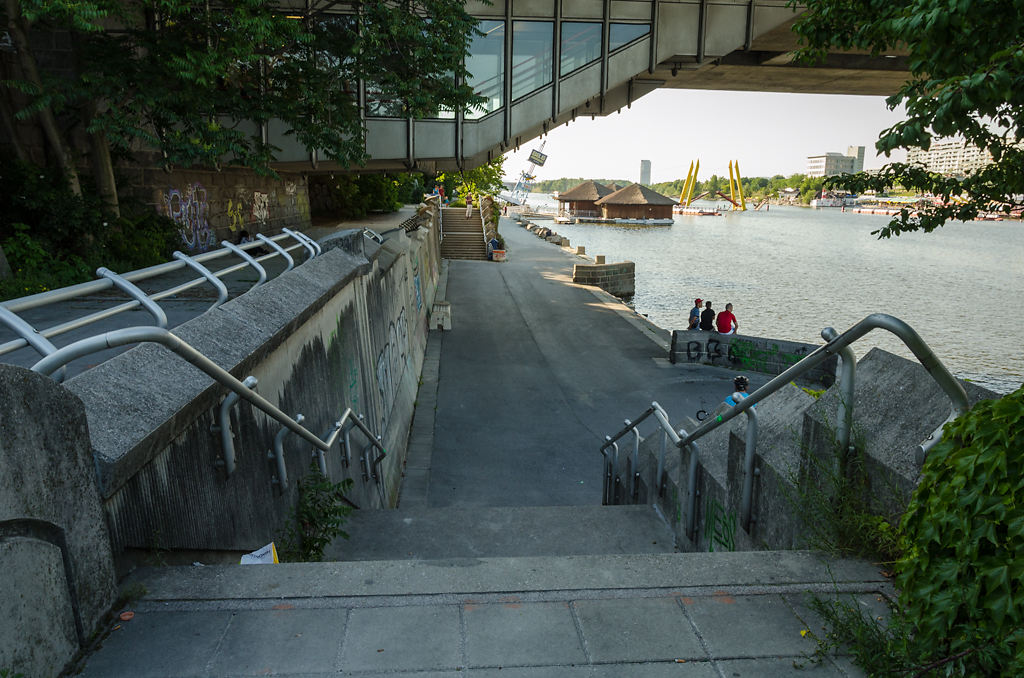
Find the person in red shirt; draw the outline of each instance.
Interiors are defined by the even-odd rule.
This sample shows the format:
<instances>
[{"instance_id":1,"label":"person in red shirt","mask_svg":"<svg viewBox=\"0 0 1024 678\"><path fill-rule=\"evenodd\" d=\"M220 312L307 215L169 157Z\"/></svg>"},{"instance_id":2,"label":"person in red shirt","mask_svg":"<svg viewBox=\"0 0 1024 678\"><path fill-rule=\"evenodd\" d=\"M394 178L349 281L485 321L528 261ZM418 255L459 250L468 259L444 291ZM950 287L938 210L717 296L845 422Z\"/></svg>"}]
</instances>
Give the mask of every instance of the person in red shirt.
<instances>
[{"instance_id":1,"label":"person in red shirt","mask_svg":"<svg viewBox=\"0 0 1024 678\"><path fill-rule=\"evenodd\" d=\"M716 325L717 331L721 334L734 334L738 329L738 323L735 316L732 311L733 305L729 302L723 311L718 314L716 318Z\"/></svg>"}]
</instances>

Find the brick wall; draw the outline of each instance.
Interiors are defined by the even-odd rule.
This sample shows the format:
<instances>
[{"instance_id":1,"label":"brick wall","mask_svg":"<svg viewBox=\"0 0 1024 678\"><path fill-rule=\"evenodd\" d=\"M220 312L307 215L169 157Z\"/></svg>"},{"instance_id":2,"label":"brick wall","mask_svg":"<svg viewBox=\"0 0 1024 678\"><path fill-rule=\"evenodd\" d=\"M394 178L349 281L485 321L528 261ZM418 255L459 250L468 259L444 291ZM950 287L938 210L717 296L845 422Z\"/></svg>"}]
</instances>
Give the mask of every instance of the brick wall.
<instances>
[{"instance_id":1,"label":"brick wall","mask_svg":"<svg viewBox=\"0 0 1024 678\"><path fill-rule=\"evenodd\" d=\"M583 284L597 286L615 296L625 299L633 298L635 291L635 262L626 261L610 264L575 264L573 270L573 282Z\"/></svg>"},{"instance_id":2,"label":"brick wall","mask_svg":"<svg viewBox=\"0 0 1024 678\"><path fill-rule=\"evenodd\" d=\"M249 169L225 169L220 172L199 170L176 170L169 173L158 169L139 169L129 173L119 186L122 195L130 194L178 222L181 236L181 250L191 252L199 252L218 246L221 240L236 242L241 231L245 230L253 237L258 233L272 236L284 228L307 229L310 225L310 207L307 181L305 175L281 173L279 179L259 176Z\"/></svg>"}]
</instances>

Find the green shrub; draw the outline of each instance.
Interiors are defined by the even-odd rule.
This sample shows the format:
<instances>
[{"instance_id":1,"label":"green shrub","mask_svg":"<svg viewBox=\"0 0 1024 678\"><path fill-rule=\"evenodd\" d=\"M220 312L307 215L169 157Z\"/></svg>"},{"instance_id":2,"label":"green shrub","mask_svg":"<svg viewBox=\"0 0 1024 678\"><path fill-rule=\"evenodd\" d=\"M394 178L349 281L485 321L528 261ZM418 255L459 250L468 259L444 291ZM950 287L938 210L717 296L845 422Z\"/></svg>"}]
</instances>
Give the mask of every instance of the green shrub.
<instances>
[{"instance_id":1,"label":"green shrub","mask_svg":"<svg viewBox=\"0 0 1024 678\"><path fill-rule=\"evenodd\" d=\"M1 158L4 162L1 177L6 189L0 192L0 242L12 271L12 278L0 281L0 299L19 297L87 281L94 278L94 271L102 265L120 273L168 261L178 241L177 224L144 205L129 203L122 205L120 218L105 213L98 199L89 191L84 197L74 196L59 173L8 158Z\"/></svg>"},{"instance_id":2,"label":"green shrub","mask_svg":"<svg viewBox=\"0 0 1024 678\"><path fill-rule=\"evenodd\" d=\"M322 474L314 461L308 474L298 482L298 502L291 515L284 533L280 540L279 557L286 562L322 561L325 548L339 536L348 538L348 534L341 528L352 509L344 495L352 487L352 480L348 479L335 483Z\"/></svg>"},{"instance_id":3,"label":"green shrub","mask_svg":"<svg viewBox=\"0 0 1024 678\"><path fill-rule=\"evenodd\" d=\"M922 470L921 480L903 520L905 556L898 563L896 584L900 591L900 604L914 628L914 659L921 664L944 660L943 671L948 675L1024 675L1024 467L1024 386L999 400L984 401L945 427L943 440L931 451Z\"/></svg>"}]
</instances>

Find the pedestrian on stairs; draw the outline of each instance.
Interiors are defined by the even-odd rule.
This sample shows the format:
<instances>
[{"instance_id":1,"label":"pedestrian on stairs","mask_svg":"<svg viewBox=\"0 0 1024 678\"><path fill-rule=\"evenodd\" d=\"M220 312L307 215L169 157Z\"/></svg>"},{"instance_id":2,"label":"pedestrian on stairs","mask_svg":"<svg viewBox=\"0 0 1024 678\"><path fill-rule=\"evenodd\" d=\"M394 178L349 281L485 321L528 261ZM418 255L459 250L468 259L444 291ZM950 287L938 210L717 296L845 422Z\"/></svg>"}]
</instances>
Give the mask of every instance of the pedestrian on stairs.
<instances>
[{"instance_id":1,"label":"pedestrian on stairs","mask_svg":"<svg viewBox=\"0 0 1024 678\"><path fill-rule=\"evenodd\" d=\"M472 194L467 194L466 199L466 211L465 216L468 220L472 215L473 205L473 198Z\"/></svg>"}]
</instances>

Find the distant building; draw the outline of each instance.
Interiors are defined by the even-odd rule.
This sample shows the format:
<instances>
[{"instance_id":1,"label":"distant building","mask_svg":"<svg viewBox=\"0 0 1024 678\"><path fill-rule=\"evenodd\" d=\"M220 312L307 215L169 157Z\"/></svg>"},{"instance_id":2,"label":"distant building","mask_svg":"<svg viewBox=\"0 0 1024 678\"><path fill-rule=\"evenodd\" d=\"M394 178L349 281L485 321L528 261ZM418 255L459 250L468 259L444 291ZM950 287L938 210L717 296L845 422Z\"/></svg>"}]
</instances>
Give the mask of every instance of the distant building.
<instances>
[{"instance_id":1,"label":"distant building","mask_svg":"<svg viewBox=\"0 0 1024 678\"><path fill-rule=\"evenodd\" d=\"M642 159L640 162L640 179L639 183L643 185L648 185L651 181L651 160Z\"/></svg>"},{"instance_id":2,"label":"distant building","mask_svg":"<svg viewBox=\"0 0 1024 678\"><path fill-rule=\"evenodd\" d=\"M863 170L865 146L849 146L846 154L831 152L816 156L808 156L807 161L807 176L812 177L824 177L847 173L855 173Z\"/></svg>"},{"instance_id":3,"label":"distant building","mask_svg":"<svg viewBox=\"0 0 1024 678\"><path fill-rule=\"evenodd\" d=\"M950 176L962 177L972 173L992 163L993 159L990 152L968 144L962 138L946 138L948 139L933 140L929 149L925 150L917 148L908 149L907 156L907 164L917 164L922 166L928 171Z\"/></svg>"}]
</instances>

